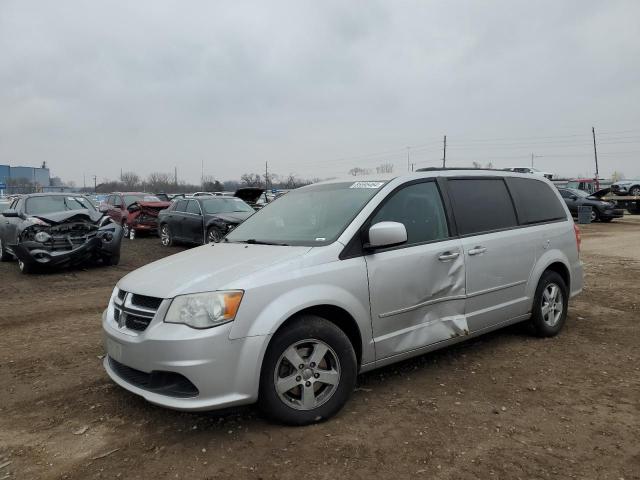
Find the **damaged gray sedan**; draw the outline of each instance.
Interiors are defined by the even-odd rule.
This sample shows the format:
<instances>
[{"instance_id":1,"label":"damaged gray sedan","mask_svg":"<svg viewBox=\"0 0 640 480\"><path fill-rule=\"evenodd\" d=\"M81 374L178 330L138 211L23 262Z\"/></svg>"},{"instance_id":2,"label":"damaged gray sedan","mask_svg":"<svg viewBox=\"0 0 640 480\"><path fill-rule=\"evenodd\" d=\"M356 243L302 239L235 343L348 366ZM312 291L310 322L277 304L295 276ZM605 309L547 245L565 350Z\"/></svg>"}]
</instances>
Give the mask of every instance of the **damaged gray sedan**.
<instances>
[{"instance_id":1,"label":"damaged gray sedan","mask_svg":"<svg viewBox=\"0 0 640 480\"><path fill-rule=\"evenodd\" d=\"M92 203L82 195L55 193L27 195L13 201L9 208L0 215L0 260L7 261L17 259L20 270L24 273L30 273L40 268L73 266L90 262L97 262L107 265L118 265L120 258L120 250L122 235L122 227L96 210Z\"/></svg>"}]
</instances>

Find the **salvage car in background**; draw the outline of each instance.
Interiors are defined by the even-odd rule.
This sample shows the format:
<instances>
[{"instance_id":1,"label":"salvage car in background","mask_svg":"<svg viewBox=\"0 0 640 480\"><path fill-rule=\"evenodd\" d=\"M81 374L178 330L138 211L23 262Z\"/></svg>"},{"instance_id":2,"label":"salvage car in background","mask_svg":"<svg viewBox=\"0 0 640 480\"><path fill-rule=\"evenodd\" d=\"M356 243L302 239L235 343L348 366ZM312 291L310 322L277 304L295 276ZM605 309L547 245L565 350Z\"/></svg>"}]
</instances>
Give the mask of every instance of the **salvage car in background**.
<instances>
[{"instance_id":1,"label":"salvage car in background","mask_svg":"<svg viewBox=\"0 0 640 480\"><path fill-rule=\"evenodd\" d=\"M258 187L244 187L237 189L233 195L236 197L241 199L256 210L263 207L267 202L263 195L266 191L262 188Z\"/></svg>"},{"instance_id":2,"label":"salvage car in background","mask_svg":"<svg viewBox=\"0 0 640 480\"><path fill-rule=\"evenodd\" d=\"M592 208L591 215L591 222L597 221L608 222L616 218L621 218L625 215L623 209L616 208L614 203L602 200L592 195L588 192L582 190L566 188L558 188L559 191L571 213L574 217L578 216L579 207L588 206Z\"/></svg>"},{"instance_id":3,"label":"salvage car in background","mask_svg":"<svg viewBox=\"0 0 640 480\"><path fill-rule=\"evenodd\" d=\"M122 228L108 217L97 211L93 205L86 197L79 195L56 193L26 195L13 201L10 208L1 213L3 218L0 224L0 260L8 261L15 257L22 272L28 273L40 267L53 267L75 265L94 260L99 261L107 265L115 265L119 263Z\"/></svg>"},{"instance_id":4,"label":"salvage car in background","mask_svg":"<svg viewBox=\"0 0 640 480\"><path fill-rule=\"evenodd\" d=\"M160 227L160 234L162 245L170 246L176 242L182 242L198 244L218 242L230 231L245 220L256 211L252 207L239 198L234 197L210 196L202 196L189 199L178 199L167 209L160 212L158 219Z\"/></svg>"},{"instance_id":5,"label":"salvage car in background","mask_svg":"<svg viewBox=\"0 0 640 480\"><path fill-rule=\"evenodd\" d=\"M119 192L108 195L104 203L100 206L100 210L109 216L117 223L121 225L123 229L125 237L129 237L132 229L136 233L157 233L158 229L158 223L157 218L160 211L170 206L172 202L162 201L154 195L141 192Z\"/></svg>"},{"instance_id":6,"label":"salvage car in background","mask_svg":"<svg viewBox=\"0 0 640 480\"><path fill-rule=\"evenodd\" d=\"M627 195L632 196L636 196L640 197L640 180L623 180L616 182L611 185L611 192L615 195L620 195L622 196Z\"/></svg>"}]
</instances>

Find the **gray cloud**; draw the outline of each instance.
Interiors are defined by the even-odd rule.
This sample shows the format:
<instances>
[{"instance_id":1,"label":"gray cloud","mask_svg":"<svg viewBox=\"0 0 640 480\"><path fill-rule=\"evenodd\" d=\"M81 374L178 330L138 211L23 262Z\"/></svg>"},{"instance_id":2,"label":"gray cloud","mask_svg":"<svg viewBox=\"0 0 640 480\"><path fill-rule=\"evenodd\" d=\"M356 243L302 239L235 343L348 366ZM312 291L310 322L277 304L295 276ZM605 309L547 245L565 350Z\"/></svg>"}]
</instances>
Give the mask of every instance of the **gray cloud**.
<instances>
[{"instance_id":1,"label":"gray cloud","mask_svg":"<svg viewBox=\"0 0 640 480\"><path fill-rule=\"evenodd\" d=\"M640 31L637 27L640 5L636 1L444 2L403 1L319 2L147 2L55 2L3 1L0 11L0 163L33 164L46 160L57 175L79 182L84 174L114 179L122 168L146 174L152 171L171 171L176 164L185 179L196 182L204 159L206 172L224 180L248 171L261 171L268 160L273 171L310 177L343 174L350 168L390 161L406 169L406 146L411 144L411 159L420 166L437 165L441 156L440 136L448 134L450 165L465 166L475 160L500 166L527 164L531 152L541 155L536 166L565 175L592 173L591 124L601 131L602 171L622 170L629 176L640 176L640 63Z\"/></svg>"}]
</instances>

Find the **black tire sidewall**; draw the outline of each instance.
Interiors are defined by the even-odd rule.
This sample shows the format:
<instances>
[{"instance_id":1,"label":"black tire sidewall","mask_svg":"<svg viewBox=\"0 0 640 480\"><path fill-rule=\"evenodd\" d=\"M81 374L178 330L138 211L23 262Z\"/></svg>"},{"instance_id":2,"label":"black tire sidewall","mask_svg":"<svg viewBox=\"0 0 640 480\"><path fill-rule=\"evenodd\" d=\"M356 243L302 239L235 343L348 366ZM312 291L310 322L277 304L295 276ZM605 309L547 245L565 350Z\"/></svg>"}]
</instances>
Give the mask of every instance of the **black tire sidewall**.
<instances>
[{"instance_id":1,"label":"black tire sidewall","mask_svg":"<svg viewBox=\"0 0 640 480\"><path fill-rule=\"evenodd\" d=\"M214 226L211 226L207 228L206 235L206 243L216 243L220 241L224 236L224 235L220 230L220 229ZM209 242L209 238L210 234L213 231L217 232L218 236L218 238L217 242Z\"/></svg>"},{"instance_id":2,"label":"black tire sidewall","mask_svg":"<svg viewBox=\"0 0 640 480\"><path fill-rule=\"evenodd\" d=\"M551 337L557 335L562 329L566 322L568 306L569 294L568 289L564 280L557 272L551 271L545 271L541 277L535 293L531 319L530 321L536 335L542 337ZM554 283L560 288L563 298L563 310L561 318L553 327L544 322L541 309L541 304L543 292L550 283Z\"/></svg>"},{"instance_id":3,"label":"black tire sidewall","mask_svg":"<svg viewBox=\"0 0 640 480\"><path fill-rule=\"evenodd\" d=\"M347 335L338 327L324 318L312 315L304 315L299 317L275 335L268 347L263 361L260 382L259 405L262 411L272 419L281 423L292 425L305 425L325 420L336 414L345 404L353 391L357 376L357 361L354 349ZM296 342L305 339L316 339L321 340L330 346L336 354L340 363L341 371L340 381L335 392L329 400L315 409L308 411L296 410L286 405L277 394L274 384L274 372L281 355L289 347Z\"/></svg>"}]
</instances>

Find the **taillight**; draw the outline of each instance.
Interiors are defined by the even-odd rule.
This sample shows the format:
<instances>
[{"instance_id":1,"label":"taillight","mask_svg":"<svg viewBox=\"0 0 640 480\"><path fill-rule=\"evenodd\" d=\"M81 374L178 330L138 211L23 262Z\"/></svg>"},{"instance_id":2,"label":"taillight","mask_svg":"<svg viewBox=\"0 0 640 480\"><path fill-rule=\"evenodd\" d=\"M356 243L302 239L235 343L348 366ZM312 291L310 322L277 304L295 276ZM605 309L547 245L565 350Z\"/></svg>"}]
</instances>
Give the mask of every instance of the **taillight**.
<instances>
[{"instance_id":1,"label":"taillight","mask_svg":"<svg viewBox=\"0 0 640 480\"><path fill-rule=\"evenodd\" d=\"M579 225L574 224L574 229L576 242L578 253L580 253L581 247L581 232L578 226Z\"/></svg>"}]
</instances>

